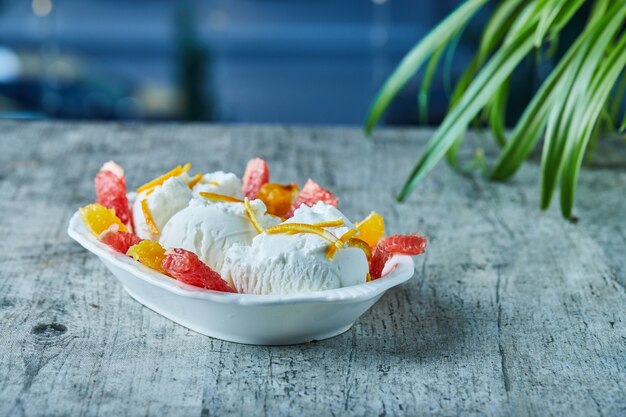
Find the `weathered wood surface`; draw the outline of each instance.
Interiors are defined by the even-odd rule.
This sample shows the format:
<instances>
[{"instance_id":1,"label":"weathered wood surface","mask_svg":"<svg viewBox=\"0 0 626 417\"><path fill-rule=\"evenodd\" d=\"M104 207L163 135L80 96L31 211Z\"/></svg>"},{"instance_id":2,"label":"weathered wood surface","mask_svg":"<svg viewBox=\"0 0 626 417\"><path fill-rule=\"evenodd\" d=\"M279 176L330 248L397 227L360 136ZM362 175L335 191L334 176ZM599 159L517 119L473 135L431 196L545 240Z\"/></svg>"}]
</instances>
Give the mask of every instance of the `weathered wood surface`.
<instances>
[{"instance_id":1,"label":"weathered wood surface","mask_svg":"<svg viewBox=\"0 0 626 417\"><path fill-rule=\"evenodd\" d=\"M507 185L457 175L441 164L405 204L395 204L392 199L429 135L427 131L381 130L373 143L364 141L359 130L270 127L218 127L202 125L124 125L1 122L0 131L0 416L190 415L509 415L626 416L626 227L624 190L626 186L626 152L617 146L603 165L582 173L578 204L579 224L564 223L556 211L538 212L537 165L531 162ZM390 232L419 230L432 238L428 254L417 259L416 277L407 284L388 293L348 333L324 342L288 347L258 347L233 344L198 335L133 302L98 260L66 237L66 225L73 210L93 199L92 177L102 162L113 158L126 167L131 188L180 162L190 161L200 170L220 169L241 171L247 159L258 154L269 160L274 180L302 182L311 176L338 193L345 213L356 219L374 209L386 216Z\"/></svg>"}]
</instances>

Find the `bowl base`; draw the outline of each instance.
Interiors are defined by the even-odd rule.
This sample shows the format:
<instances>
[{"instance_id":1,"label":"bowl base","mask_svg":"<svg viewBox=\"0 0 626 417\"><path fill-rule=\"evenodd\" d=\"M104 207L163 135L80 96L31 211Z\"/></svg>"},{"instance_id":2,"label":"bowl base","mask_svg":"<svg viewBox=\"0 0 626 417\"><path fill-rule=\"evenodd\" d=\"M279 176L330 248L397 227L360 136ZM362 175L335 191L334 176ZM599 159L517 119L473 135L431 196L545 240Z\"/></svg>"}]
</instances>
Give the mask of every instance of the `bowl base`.
<instances>
[{"instance_id":1,"label":"bowl base","mask_svg":"<svg viewBox=\"0 0 626 417\"><path fill-rule=\"evenodd\" d=\"M225 341L249 345L276 346L294 345L320 341L334 337L343 334L353 326L354 322L342 327L325 332L313 335L308 335L305 339L299 337L283 339L279 342L259 341L255 339L251 339L239 334L231 334L213 331L204 327L198 326L191 323L178 316L172 314L139 295L127 286L124 286L125 291L136 301L153 311L169 319L182 326L200 334Z\"/></svg>"}]
</instances>

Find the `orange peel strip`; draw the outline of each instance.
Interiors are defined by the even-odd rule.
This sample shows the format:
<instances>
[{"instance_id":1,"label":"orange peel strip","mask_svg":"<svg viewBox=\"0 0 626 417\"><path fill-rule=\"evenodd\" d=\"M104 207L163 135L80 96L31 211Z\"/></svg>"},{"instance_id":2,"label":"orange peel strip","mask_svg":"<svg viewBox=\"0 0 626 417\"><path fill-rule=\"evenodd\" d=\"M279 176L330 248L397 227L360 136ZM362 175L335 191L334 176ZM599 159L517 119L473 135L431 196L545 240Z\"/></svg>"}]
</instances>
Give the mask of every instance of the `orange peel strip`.
<instances>
[{"instance_id":1,"label":"orange peel strip","mask_svg":"<svg viewBox=\"0 0 626 417\"><path fill-rule=\"evenodd\" d=\"M143 185L136 190L137 193L140 193L156 187L164 183L169 178L181 175L186 172L191 168L191 164L188 163L183 166L179 165L175 168L153 180Z\"/></svg>"},{"instance_id":2,"label":"orange peel strip","mask_svg":"<svg viewBox=\"0 0 626 417\"><path fill-rule=\"evenodd\" d=\"M216 186L218 187L222 185L219 182L215 181L210 181L206 184Z\"/></svg>"},{"instance_id":3,"label":"orange peel strip","mask_svg":"<svg viewBox=\"0 0 626 417\"><path fill-rule=\"evenodd\" d=\"M343 226L344 222L343 218L339 218L335 220L325 221L314 223L312 225L320 227L336 227Z\"/></svg>"},{"instance_id":4,"label":"orange peel strip","mask_svg":"<svg viewBox=\"0 0 626 417\"><path fill-rule=\"evenodd\" d=\"M191 189L200 182L203 176L203 174L199 172L188 182L188 187Z\"/></svg>"},{"instance_id":5,"label":"orange peel strip","mask_svg":"<svg viewBox=\"0 0 626 417\"><path fill-rule=\"evenodd\" d=\"M307 233L318 235L329 242L333 244L337 241L336 237L321 227L310 224L298 223L285 223L277 225L266 228L265 232L269 234L277 234L281 233L284 234Z\"/></svg>"},{"instance_id":6,"label":"orange peel strip","mask_svg":"<svg viewBox=\"0 0 626 417\"><path fill-rule=\"evenodd\" d=\"M200 192L199 195L204 198L214 201L227 202L240 203L244 203L244 200L239 199L231 196L214 193L204 192Z\"/></svg>"},{"instance_id":7,"label":"orange peel strip","mask_svg":"<svg viewBox=\"0 0 626 417\"><path fill-rule=\"evenodd\" d=\"M327 250L326 255L329 260L332 260L339 248L342 248L345 244L347 242L352 238L358 233L358 229L351 229L346 232L333 244L328 246Z\"/></svg>"},{"instance_id":8,"label":"orange peel strip","mask_svg":"<svg viewBox=\"0 0 626 417\"><path fill-rule=\"evenodd\" d=\"M246 212L246 214L255 229L258 233L262 233L263 229L256 218L251 206L248 198L246 197L243 204Z\"/></svg>"},{"instance_id":9,"label":"orange peel strip","mask_svg":"<svg viewBox=\"0 0 626 417\"><path fill-rule=\"evenodd\" d=\"M161 234L155 222L151 212L148 205L147 199L143 199L141 203L142 212L143 212L146 222L147 225L150 231L153 235L157 235Z\"/></svg>"},{"instance_id":10,"label":"orange peel strip","mask_svg":"<svg viewBox=\"0 0 626 417\"><path fill-rule=\"evenodd\" d=\"M352 238L347 241L347 245L350 247L353 247L361 249L365 254L368 260L372 257L372 253L371 248L366 242L360 239L356 238Z\"/></svg>"}]
</instances>

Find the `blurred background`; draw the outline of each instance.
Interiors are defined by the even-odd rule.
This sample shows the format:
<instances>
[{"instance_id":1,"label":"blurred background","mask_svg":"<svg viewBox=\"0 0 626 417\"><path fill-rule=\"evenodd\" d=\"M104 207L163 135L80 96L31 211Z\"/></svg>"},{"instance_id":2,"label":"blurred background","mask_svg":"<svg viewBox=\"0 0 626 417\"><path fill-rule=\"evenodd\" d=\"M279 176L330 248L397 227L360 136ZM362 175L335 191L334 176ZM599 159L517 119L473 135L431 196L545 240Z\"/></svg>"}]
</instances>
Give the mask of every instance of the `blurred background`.
<instances>
[{"instance_id":1,"label":"blurred background","mask_svg":"<svg viewBox=\"0 0 626 417\"><path fill-rule=\"evenodd\" d=\"M0 117L120 120L193 120L250 123L361 124L377 90L410 47L459 4L459 0L418 1L410 0L240 0L197 1L190 0L0 0ZM479 16L466 31L453 56L449 57L434 82L427 122L436 124L444 115L450 86L470 59L484 22ZM417 124L417 86L414 82L396 101L387 115L387 124ZM526 83L513 97L531 93Z\"/></svg>"}]
</instances>

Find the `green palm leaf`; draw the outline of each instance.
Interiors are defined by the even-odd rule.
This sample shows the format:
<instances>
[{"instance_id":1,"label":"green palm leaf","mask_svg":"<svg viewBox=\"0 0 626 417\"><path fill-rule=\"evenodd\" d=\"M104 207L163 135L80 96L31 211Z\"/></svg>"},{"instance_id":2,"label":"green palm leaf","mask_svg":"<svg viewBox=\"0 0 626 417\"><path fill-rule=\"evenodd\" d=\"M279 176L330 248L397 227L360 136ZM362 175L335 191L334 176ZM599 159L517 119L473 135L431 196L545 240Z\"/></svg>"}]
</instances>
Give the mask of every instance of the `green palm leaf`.
<instances>
[{"instance_id":1,"label":"green palm leaf","mask_svg":"<svg viewBox=\"0 0 626 417\"><path fill-rule=\"evenodd\" d=\"M524 32L505 47L497 51L469 86L457 105L452 109L428 143L422 156L397 198L401 201L412 191L419 181L439 160L453 144L460 134L465 131L466 127L485 105L496 90L510 75L515 68L533 47L533 34L536 27L536 24L529 24Z\"/></svg>"},{"instance_id":2,"label":"green palm leaf","mask_svg":"<svg viewBox=\"0 0 626 417\"><path fill-rule=\"evenodd\" d=\"M590 83L607 48L619 30L626 16L626 8L612 7L604 17L594 22L582 35L586 37L584 46L576 56L569 69L564 85L565 94L562 100L557 101L551 109L542 158L541 187L541 209L548 209L561 169L565 148L577 133L576 128L581 119L577 117L575 110L583 98Z\"/></svg>"},{"instance_id":3,"label":"green palm leaf","mask_svg":"<svg viewBox=\"0 0 626 417\"><path fill-rule=\"evenodd\" d=\"M488 115L489 125L496 141L501 146L505 146L507 139L505 129L505 123L506 107L509 89L510 77L502 84L494 96L488 107Z\"/></svg>"},{"instance_id":4,"label":"green palm leaf","mask_svg":"<svg viewBox=\"0 0 626 417\"><path fill-rule=\"evenodd\" d=\"M494 13L484 30L480 45L477 53L457 83L450 101L450 108L452 108L457 104L473 78L483 65L493 51L503 40L507 34L507 31L517 19L517 14L524 8L524 4L523 0L510 0L501 3ZM446 156L449 163L454 166L457 164L457 153L465 132L461 132L447 152Z\"/></svg>"},{"instance_id":5,"label":"green palm leaf","mask_svg":"<svg viewBox=\"0 0 626 417\"><path fill-rule=\"evenodd\" d=\"M486 4L489 0L469 0L461 6L439 25L407 54L393 73L385 83L379 92L370 110L365 127L366 132L370 133L392 100L414 74L422 65L427 58L433 54L436 49L448 43L451 38L474 16L476 12Z\"/></svg>"},{"instance_id":6,"label":"green palm leaf","mask_svg":"<svg viewBox=\"0 0 626 417\"><path fill-rule=\"evenodd\" d=\"M445 154L451 165L457 165L457 152L467 128L472 122L480 122L485 115L496 142L503 147L489 175L494 180L505 180L514 174L545 133L541 167L541 207L547 209L560 179L562 212L565 217L571 217L577 179L583 158L591 141L607 128L626 130L626 113L620 125L618 119L626 93L626 34L626 0L593 0L589 20L577 37L535 94L507 139L504 121L511 74L524 58L537 49L539 56L543 55L542 45L549 44L548 55L552 56L559 43L560 33L585 4L585 0L507 0L500 3L485 28L478 50L458 81L452 94L448 114L427 144L398 198L402 201ZM373 104L366 122L366 132L370 132L397 93L430 57L420 90L419 105L422 116L427 108L428 92L440 58L453 39L458 38L473 15L485 5L486 1L468 0L411 50L383 86Z\"/></svg>"},{"instance_id":7,"label":"green palm leaf","mask_svg":"<svg viewBox=\"0 0 626 417\"><path fill-rule=\"evenodd\" d=\"M564 153L563 170L561 180L561 207L563 216L571 219L577 180L585 151L601 113L606 104L610 94L619 77L622 70L626 65L626 35L622 35L619 43L615 46L610 54L602 63L595 74L585 98L578 103L576 114L577 123L572 128L568 136L568 145Z\"/></svg>"},{"instance_id":8,"label":"green palm leaf","mask_svg":"<svg viewBox=\"0 0 626 417\"><path fill-rule=\"evenodd\" d=\"M546 123L549 110L558 96L560 84L570 65L583 43L583 39L579 38L570 48L554 70L542 85L524 111L491 172L490 177L495 180L505 180L515 173L539 140Z\"/></svg>"}]
</instances>

